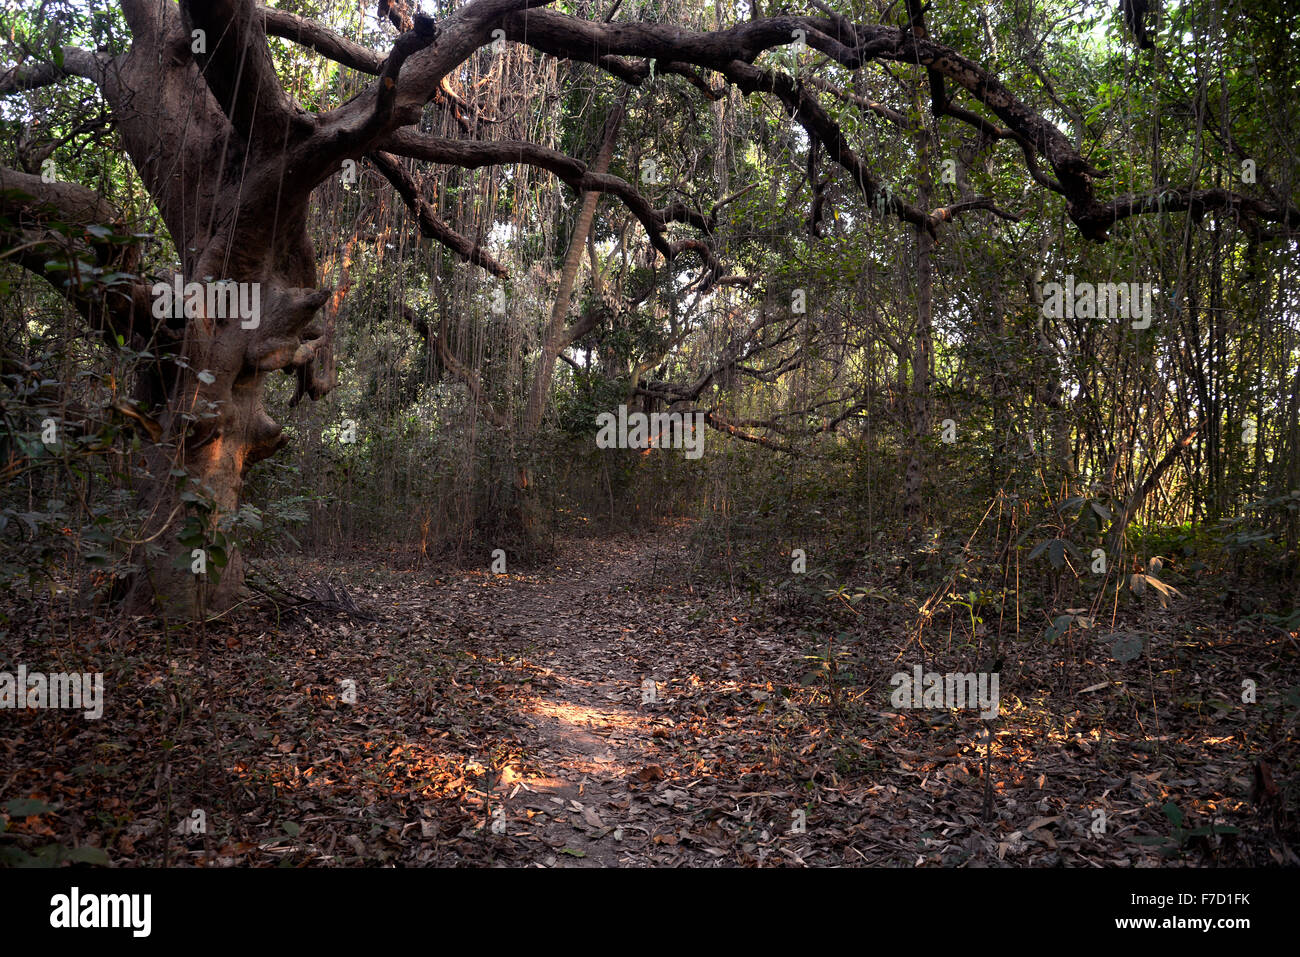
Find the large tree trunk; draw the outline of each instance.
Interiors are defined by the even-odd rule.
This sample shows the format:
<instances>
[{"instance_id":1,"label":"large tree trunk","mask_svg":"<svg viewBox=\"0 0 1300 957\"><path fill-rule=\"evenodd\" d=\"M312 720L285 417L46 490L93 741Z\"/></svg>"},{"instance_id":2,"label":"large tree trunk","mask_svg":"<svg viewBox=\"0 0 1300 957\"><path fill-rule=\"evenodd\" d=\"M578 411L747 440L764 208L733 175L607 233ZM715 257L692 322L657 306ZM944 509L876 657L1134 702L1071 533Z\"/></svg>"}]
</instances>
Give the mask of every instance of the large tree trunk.
<instances>
[{"instance_id":1,"label":"large tree trunk","mask_svg":"<svg viewBox=\"0 0 1300 957\"><path fill-rule=\"evenodd\" d=\"M278 15L246 0L181 0L179 6L140 0L122 0L134 43L119 57L77 52L67 68L94 81L113 109L116 131L164 221L179 255L182 284L231 281L256 294L256 315L210 314L207 308L160 316L149 282L139 283L117 324L133 348L153 347L160 331L167 333L160 357L139 380L135 398L156 424L155 442L142 455L147 479L140 493L147 517L133 556L140 571L129 590L128 606L139 611L158 606L190 614L227 608L242 592L244 564L230 530L249 468L285 443L280 428L267 414L261 397L266 375L277 370L296 376L295 404L305 396L318 400L334 387L333 326L339 301L322 311L332 290L317 288L315 254L307 229L307 206L315 185L369 154L416 213L421 229L483 265L491 260L431 214L402 171L376 147L392 131L415 122L448 71L488 40L488 27L516 5L512 0L481 0L436 24L418 15L384 58L340 43L318 27L293 20L287 30L310 33L309 42L336 51L379 78L366 92L327 114L308 113L282 88L267 46L266 27ZM194 548L202 548L208 573L197 581L192 566Z\"/></svg>"},{"instance_id":2,"label":"large tree trunk","mask_svg":"<svg viewBox=\"0 0 1300 957\"><path fill-rule=\"evenodd\" d=\"M188 617L228 608L242 596L245 566L236 535L227 534L240 506L245 477L252 465L277 451L286 441L279 426L266 414L262 397L265 372L249 371L242 366L215 367L211 357L192 366L216 378L214 382L187 373L165 398L160 422L176 443L148 446L143 454L145 472L151 477L141 492L141 503L147 516L144 539L162 550L138 545L134 559L141 570L132 581L127 600L128 611L141 614L153 608ZM198 577L193 570L195 542L181 541L191 517L203 527L204 574ZM216 404L215 418L202 419L211 402Z\"/></svg>"},{"instance_id":3,"label":"large tree trunk","mask_svg":"<svg viewBox=\"0 0 1300 957\"><path fill-rule=\"evenodd\" d=\"M174 338L159 361L142 373L135 396L160 427L159 441L142 454L147 480L140 494L147 518L133 557L140 570L129 590L127 608L195 614L200 598L207 611L226 609L242 592L244 564L235 542L220 535L237 513L247 469L283 445L281 429L264 411L262 392L266 374L278 369L298 376L297 396L323 397L333 386L332 312L317 316L330 291L316 288L315 254L307 232L306 212L314 170L297 183L290 170L303 159L294 147L311 131L275 81L259 19L242 3L185 4L176 7L129 4L126 9L136 43L99 81L106 98L116 107L118 133L167 226L180 258L179 277L158 278L206 292L213 282L233 281L246 302L257 306L247 315L211 312L206 303L191 311L159 304L159 288L150 286L149 318L171 328ZM201 527L201 541L179 541L192 515ZM207 574L199 577L191 570L194 547L203 548ZM194 31L206 32L205 49L189 56Z\"/></svg>"}]
</instances>

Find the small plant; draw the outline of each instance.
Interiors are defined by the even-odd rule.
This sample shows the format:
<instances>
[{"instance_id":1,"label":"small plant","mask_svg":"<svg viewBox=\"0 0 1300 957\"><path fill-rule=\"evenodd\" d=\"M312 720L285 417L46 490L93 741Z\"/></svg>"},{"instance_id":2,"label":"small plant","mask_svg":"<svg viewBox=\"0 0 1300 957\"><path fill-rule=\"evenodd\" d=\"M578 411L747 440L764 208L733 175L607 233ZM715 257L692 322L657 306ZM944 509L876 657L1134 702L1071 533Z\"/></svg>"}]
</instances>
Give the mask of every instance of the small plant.
<instances>
[{"instance_id":1,"label":"small plant","mask_svg":"<svg viewBox=\"0 0 1300 957\"><path fill-rule=\"evenodd\" d=\"M1208 839L1216 835L1235 836L1240 833L1239 828L1222 825L1211 825L1192 828L1186 826L1188 822L1184 813L1173 801L1163 804L1162 810L1171 827L1170 835L1147 835L1130 838L1135 843L1152 846L1158 849L1162 856L1169 857L1179 856L1194 844L1203 842L1208 849L1209 844Z\"/></svg>"}]
</instances>

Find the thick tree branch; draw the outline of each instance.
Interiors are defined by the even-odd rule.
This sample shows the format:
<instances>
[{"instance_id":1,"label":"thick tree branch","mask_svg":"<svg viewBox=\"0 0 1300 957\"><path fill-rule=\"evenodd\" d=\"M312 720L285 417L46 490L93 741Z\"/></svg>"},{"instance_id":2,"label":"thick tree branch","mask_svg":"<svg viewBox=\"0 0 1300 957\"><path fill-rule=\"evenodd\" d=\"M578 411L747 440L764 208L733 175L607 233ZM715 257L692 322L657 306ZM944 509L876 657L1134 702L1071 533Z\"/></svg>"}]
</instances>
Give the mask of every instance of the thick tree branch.
<instances>
[{"instance_id":1,"label":"thick tree branch","mask_svg":"<svg viewBox=\"0 0 1300 957\"><path fill-rule=\"evenodd\" d=\"M1103 240L1109 228L1119 221L1132 216L1156 213L1186 211L1198 222L1207 211L1222 211L1239 215L1248 223L1258 220L1265 220L1279 223L1290 229L1300 229L1300 209L1239 194L1221 188L1201 189L1182 187L1167 188L1141 195L1127 194L1093 206L1081 226Z\"/></svg>"},{"instance_id":2,"label":"thick tree branch","mask_svg":"<svg viewBox=\"0 0 1300 957\"><path fill-rule=\"evenodd\" d=\"M370 75L379 75L385 59L381 54L346 38L318 22L284 10L263 6L258 8L266 34L289 40L310 49L335 62Z\"/></svg>"},{"instance_id":3,"label":"thick tree branch","mask_svg":"<svg viewBox=\"0 0 1300 957\"><path fill-rule=\"evenodd\" d=\"M415 16L413 28L399 36L381 69L375 111L369 123L362 129L361 138L367 139L369 133L385 128L391 119L397 97L397 80L403 65L409 57L433 44L436 40L438 31L432 18L422 15Z\"/></svg>"},{"instance_id":4,"label":"thick tree branch","mask_svg":"<svg viewBox=\"0 0 1300 957\"><path fill-rule=\"evenodd\" d=\"M277 149L284 143L285 126L298 112L281 85L268 47L261 17L253 0L181 0L182 21L187 41L196 29L202 31L202 52L192 53L201 68L204 80L233 126L248 143L260 139Z\"/></svg>"},{"instance_id":5,"label":"thick tree branch","mask_svg":"<svg viewBox=\"0 0 1300 957\"><path fill-rule=\"evenodd\" d=\"M63 66L48 62L15 65L0 72L0 95L8 94L51 86L68 77L79 77L91 80L98 85L102 82L104 67L112 59L104 54L66 45L62 50Z\"/></svg>"},{"instance_id":6,"label":"thick tree branch","mask_svg":"<svg viewBox=\"0 0 1300 957\"><path fill-rule=\"evenodd\" d=\"M695 33L670 24L590 22L550 10L530 10L508 15L503 23L508 37L547 53L594 64L630 80L622 56L650 57L660 61L701 66L720 72L746 91L763 91L777 94L790 113L826 146L830 155L848 169L857 184L874 202L882 202L905 220L919 224L924 214L884 195L859 158L842 143L842 134L821 108L788 76L758 69L751 64L765 50L791 43L796 29L804 31L807 43L849 70L871 60L884 60L923 66L933 78L932 99L936 111L963 121L990 137L1015 139L1021 146L1032 178L1066 198L1068 213L1085 236L1102 242L1109 226L1123 216L1152 211L1150 203L1119 200L1103 204L1094 197L1093 180L1103 175L1084 159L1055 125L1020 102L1000 80L957 52L913 30L873 24L847 25L843 18L777 17L751 20L722 31ZM1291 211L1231 194L1227 204L1263 218L1291 222ZM953 82L1005 123L1005 129L953 103L945 83ZM1037 157L1044 158L1056 174L1055 180L1038 168ZM1212 207L1216 201L1206 196L1199 201Z\"/></svg>"},{"instance_id":7,"label":"thick tree branch","mask_svg":"<svg viewBox=\"0 0 1300 957\"><path fill-rule=\"evenodd\" d=\"M793 449L775 442L765 437L747 432L731 423L714 411L707 411L704 419L707 425L731 437L751 444L755 444L774 451L780 452L794 456L799 454Z\"/></svg>"},{"instance_id":8,"label":"thick tree branch","mask_svg":"<svg viewBox=\"0 0 1300 957\"><path fill-rule=\"evenodd\" d=\"M0 167L0 246L8 250L2 255L51 283L80 313L92 329L140 347L160 332L170 338L174 334L152 317L150 285L135 276L141 253L137 243L123 244L110 241L110 235L98 230L107 227L111 230L120 222L120 213L92 190L69 182L44 182L41 177ZM82 263L101 269L101 277L85 274Z\"/></svg>"}]
</instances>

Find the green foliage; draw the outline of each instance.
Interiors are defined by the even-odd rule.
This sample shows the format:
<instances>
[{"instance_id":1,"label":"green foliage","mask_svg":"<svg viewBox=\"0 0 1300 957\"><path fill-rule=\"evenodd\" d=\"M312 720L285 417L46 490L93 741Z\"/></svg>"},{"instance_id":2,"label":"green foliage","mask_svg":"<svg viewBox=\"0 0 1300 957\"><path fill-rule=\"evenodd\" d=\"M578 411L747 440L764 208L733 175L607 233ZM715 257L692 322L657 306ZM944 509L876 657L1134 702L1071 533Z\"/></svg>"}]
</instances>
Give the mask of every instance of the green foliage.
<instances>
[{"instance_id":1,"label":"green foliage","mask_svg":"<svg viewBox=\"0 0 1300 957\"><path fill-rule=\"evenodd\" d=\"M596 418L600 413L614 410L627 399L628 385L625 380L610 380L597 370L574 370L558 388L555 399L555 414L557 428L566 435L590 441L597 432Z\"/></svg>"},{"instance_id":2,"label":"green foliage","mask_svg":"<svg viewBox=\"0 0 1300 957\"><path fill-rule=\"evenodd\" d=\"M1170 833L1166 835L1141 835L1128 838L1134 843L1155 846L1165 858L1181 856L1193 843L1201 842L1209 846L1209 840L1216 836L1237 836L1242 832L1235 826L1214 825L1193 827L1186 827L1187 818L1175 802L1169 801L1162 806L1162 811L1170 826Z\"/></svg>"}]
</instances>

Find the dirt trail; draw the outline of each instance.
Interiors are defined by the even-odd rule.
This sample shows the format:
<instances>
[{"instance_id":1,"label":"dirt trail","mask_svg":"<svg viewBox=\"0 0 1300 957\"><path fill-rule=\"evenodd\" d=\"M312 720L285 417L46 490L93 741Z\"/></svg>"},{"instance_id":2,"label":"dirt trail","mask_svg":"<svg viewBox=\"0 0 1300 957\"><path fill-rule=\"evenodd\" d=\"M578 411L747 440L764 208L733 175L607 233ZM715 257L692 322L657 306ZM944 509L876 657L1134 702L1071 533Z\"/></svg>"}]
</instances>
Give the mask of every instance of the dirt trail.
<instances>
[{"instance_id":1,"label":"dirt trail","mask_svg":"<svg viewBox=\"0 0 1300 957\"><path fill-rule=\"evenodd\" d=\"M689 792L698 786L680 749L672 747L676 687L697 677L695 656L681 651L701 645L697 626L689 620L699 612L698 600L686 589L668 584L669 569L680 569L686 559L680 536L671 533L650 540L573 542L560 553L559 563L537 575L511 576L508 587L483 589L459 621L475 638L476 653L512 663L533 676L525 683L531 693L514 699L523 769L507 769L500 777L505 833L536 843L524 856L548 866L603 866L653 863L656 849L684 864L702 864L722 858L725 852L691 837L700 807Z\"/></svg>"},{"instance_id":2,"label":"dirt trail","mask_svg":"<svg viewBox=\"0 0 1300 957\"><path fill-rule=\"evenodd\" d=\"M1003 712L986 726L973 709L895 709L890 702L890 675L919 659L903 602L879 602L840 625L765 599L753 602L691 575L685 529L666 527L646 536L565 539L548 567L494 576L488 569L403 569L386 553L307 561L287 570L295 581L343 580L366 616L322 605L271 621L265 610L175 643L143 628L105 678L110 701L128 701L95 722L55 722L34 712L0 749L14 771L0 785L0 802L23 799L54 809L9 823L21 855L52 846L99 848L110 862L212 866L1011 866L1141 866L1177 857L1199 863L1295 863L1289 846L1274 839L1283 816L1249 803L1253 756L1239 742L1268 740L1267 708L1185 707L1200 673L1252 674L1272 652L1248 631L1234 640L1216 622L1167 619L1172 634L1146 643L1153 660L1113 660L1108 643L1082 632L1067 667L1035 646L1010 646L1001 684ZM1240 830L1205 847L1168 837L1171 804L1205 823ZM928 638L927 667L968 671L960 644L936 627ZM60 660L64 632L56 629L24 651L33 660ZM1270 687L1294 687L1294 662L1287 658ZM195 809L205 812L206 832L177 830ZM1161 675L1155 711L1142 712L1152 674ZM835 684L829 680L827 636L834 634ZM102 663L66 661L62 670L98 670ZM1167 687L1170 673L1191 675L1178 690Z\"/></svg>"},{"instance_id":3,"label":"dirt trail","mask_svg":"<svg viewBox=\"0 0 1300 957\"><path fill-rule=\"evenodd\" d=\"M511 862L548 866L933 865L1003 866L1015 863L1131 866L1160 859L1163 809L1171 800L1192 807L1190 790L1218 787L1242 793L1242 758L1198 754L1205 731L1197 722L1162 740L1168 753L1156 758L1107 696L1062 695L1074 710L1064 731L1045 701L1026 708L1022 699L1062 679L1006 667L1003 701L1010 711L992 723L992 761L977 710L896 712L888 703L889 676L908 649L908 629L884 612L845 637L838 697L828 698L824 634L806 632L805 621L716 588L708 595L687 583L688 556L681 530L665 530L654 537L567 541L552 566L534 575L500 577L474 589L460 626L468 631L463 645L517 673L512 694L487 706L517 732L518 760L497 781ZM1102 647L1065 680L1091 693L1137 683L1142 673L1110 658ZM1229 842L1208 852L1219 860L1237 860L1255 851ZM1094 827L1099 807L1120 821L1120 833L1099 835ZM1259 827L1239 798L1232 814L1215 821ZM1201 777L1173 776L1190 762L1203 762ZM1110 748L1106 763L1094 757L1099 747Z\"/></svg>"}]
</instances>

